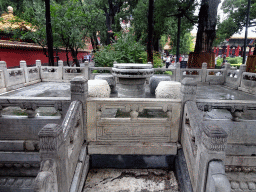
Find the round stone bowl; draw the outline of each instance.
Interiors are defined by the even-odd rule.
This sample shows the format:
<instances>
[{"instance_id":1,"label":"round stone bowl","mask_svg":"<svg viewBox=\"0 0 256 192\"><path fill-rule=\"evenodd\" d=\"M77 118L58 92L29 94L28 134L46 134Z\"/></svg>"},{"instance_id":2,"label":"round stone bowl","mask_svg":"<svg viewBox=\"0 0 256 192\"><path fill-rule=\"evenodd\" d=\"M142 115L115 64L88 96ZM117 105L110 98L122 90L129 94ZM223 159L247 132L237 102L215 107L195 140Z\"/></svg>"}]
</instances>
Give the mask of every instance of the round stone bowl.
<instances>
[{"instance_id":1,"label":"round stone bowl","mask_svg":"<svg viewBox=\"0 0 256 192\"><path fill-rule=\"evenodd\" d=\"M96 80L106 80L111 89L111 93L114 93L116 89L116 84L115 77L111 74L99 74L101 75L97 75L93 78Z\"/></svg>"},{"instance_id":2,"label":"round stone bowl","mask_svg":"<svg viewBox=\"0 0 256 192\"><path fill-rule=\"evenodd\" d=\"M170 81L161 81L158 85L155 92L156 98L163 98L176 99L180 99L181 96L180 95L181 84L180 82Z\"/></svg>"},{"instance_id":3,"label":"round stone bowl","mask_svg":"<svg viewBox=\"0 0 256 192\"><path fill-rule=\"evenodd\" d=\"M154 95L155 95L155 91L158 85L161 81L171 81L171 77L169 76L165 76L155 75L151 77L149 81L150 93Z\"/></svg>"},{"instance_id":4,"label":"round stone bowl","mask_svg":"<svg viewBox=\"0 0 256 192\"><path fill-rule=\"evenodd\" d=\"M105 80L88 80L88 97L92 97L105 98L109 98L110 96L110 92L111 90L107 81Z\"/></svg>"}]
</instances>

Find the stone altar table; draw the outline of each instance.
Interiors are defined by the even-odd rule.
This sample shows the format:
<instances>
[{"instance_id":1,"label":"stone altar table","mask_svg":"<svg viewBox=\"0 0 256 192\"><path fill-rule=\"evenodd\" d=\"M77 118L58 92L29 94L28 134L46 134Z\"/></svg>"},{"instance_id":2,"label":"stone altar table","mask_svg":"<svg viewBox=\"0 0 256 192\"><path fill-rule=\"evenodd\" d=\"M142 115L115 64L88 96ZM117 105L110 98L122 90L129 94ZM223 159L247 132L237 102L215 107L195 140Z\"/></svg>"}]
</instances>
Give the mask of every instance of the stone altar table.
<instances>
[{"instance_id":1,"label":"stone altar table","mask_svg":"<svg viewBox=\"0 0 256 192\"><path fill-rule=\"evenodd\" d=\"M132 63L128 64L114 64L113 68L112 69L112 74L118 78L119 80L120 85L118 91L118 97L125 98L141 98L145 97L145 84L146 78L150 77L153 75L154 71L151 64L135 64Z\"/></svg>"}]
</instances>

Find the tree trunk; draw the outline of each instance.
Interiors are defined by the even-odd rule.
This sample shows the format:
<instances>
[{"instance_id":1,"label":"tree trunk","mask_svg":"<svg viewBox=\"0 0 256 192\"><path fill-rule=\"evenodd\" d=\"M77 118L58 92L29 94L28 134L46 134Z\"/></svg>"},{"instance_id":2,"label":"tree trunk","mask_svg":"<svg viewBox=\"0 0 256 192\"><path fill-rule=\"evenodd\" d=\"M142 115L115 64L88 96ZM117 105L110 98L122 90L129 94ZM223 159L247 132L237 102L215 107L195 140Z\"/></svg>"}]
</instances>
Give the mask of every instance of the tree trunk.
<instances>
[{"instance_id":1,"label":"tree trunk","mask_svg":"<svg viewBox=\"0 0 256 192\"><path fill-rule=\"evenodd\" d=\"M195 52L211 52L212 50L212 45L214 40L216 36L217 13L218 4L220 3L220 0L202 0L201 6L199 14L199 20L197 36L195 48Z\"/></svg>"},{"instance_id":2,"label":"tree trunk","mask_svg":"<svg viewBox=\"0 0 256 192\"><path fill-rule=\"evenodd\" d=\"M149 0L149 4L148 17L148 34L147 51L147 60L148 62L152 62L153 65L153 30L154 32L153 17L154 1L155 0Z\"/></svg>"},{"instance_id":3,"label":"tree trunk","mask_svg":"<svg viewBox=\"0 0 256 192\"><path fill-rule=\"evenodd\" d=\"M46 11L45 15L46 19L46 26L47 38L48 54L49 62L49 66L54 66L53 48L53 44L52 29L51 25L50 8L50 0L45 0Z\"/></svg>"},{"instance_id":4,"label":"tree trunk","mask_svg":"<svg viewBox=\"0 0 256 192\"><path fill-rule=\"evenodd\" d=\"M71 48L71 54L73 58L73 64L76 64L76 67L80 67L80 65L77 58L78 51L73 48Z\"/></svg>"},{"instance_id":5,"label":"tree trunk","mask_svg":"<svg viewBox=\"0 0 256 192\"><path fill-rule=\"evenodd\" d=\"M66 55L67 61L67 65L70 66L69 61L68 53L68 49L66 47Z\"/></svg>"}]
</instances>

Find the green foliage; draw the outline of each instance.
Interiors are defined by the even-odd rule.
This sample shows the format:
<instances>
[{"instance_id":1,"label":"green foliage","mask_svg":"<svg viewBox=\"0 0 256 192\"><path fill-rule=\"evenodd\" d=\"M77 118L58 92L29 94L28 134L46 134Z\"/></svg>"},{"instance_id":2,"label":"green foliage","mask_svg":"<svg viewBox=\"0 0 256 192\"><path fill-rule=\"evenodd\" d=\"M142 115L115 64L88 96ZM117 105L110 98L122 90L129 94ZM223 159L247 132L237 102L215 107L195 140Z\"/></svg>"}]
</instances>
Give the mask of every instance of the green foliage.
<instances>
[{"instance_id":1,"label":"green foliage","mask_svg":"<svg viewBox=\"0 0 256 192\"><path fill-rule=\"evenodd\" d=\"M145 57L144 53L145 51L145 47L139 42L135 41L135 37L133 33L133 32L132 28L128 33L116 33L116 38L117 38L116 42L111 45L109 45L102 47L99 51L95 53L94 58L94 60L96 64L96 66L109 67L113 66L113 62L116 61L119 63L141 63L144 61Z\"/></svg>"},{"instance_id":2,"label":"green foliage","mask_svg":"<svg viewBox=\"0 0 256 192\"><path fill-rule=\"evenodd\" d=\"M217 28L216 37L217 37L214 44L217 45L222 42L226 39L231 37L233 34L242 30L246 23L246 16L247 10L248 0L224 0L222 7L224 13L228 15L227 19L225 19L222 23L218 23ZM250 26L255 26L255 22L254 20L256 16L256 0L251 0L250 15Z\"/></svg>"},{"instance_id":3,"label":"green foliage","mask_svg":"<svg viewBox=\"0 0 256 192\"><path fill-rule=\"evenodd\" d=\"M230 57L227 57L226 59L229 64L230 62L231 66L235 65L233 66L239 65L239 67L242 63L243 58L241 57L232 57L234 58ZM217 62L217 66L221 66L223 62L223 58L219 57L218 56Z\"/></svg>"}]
</instances>

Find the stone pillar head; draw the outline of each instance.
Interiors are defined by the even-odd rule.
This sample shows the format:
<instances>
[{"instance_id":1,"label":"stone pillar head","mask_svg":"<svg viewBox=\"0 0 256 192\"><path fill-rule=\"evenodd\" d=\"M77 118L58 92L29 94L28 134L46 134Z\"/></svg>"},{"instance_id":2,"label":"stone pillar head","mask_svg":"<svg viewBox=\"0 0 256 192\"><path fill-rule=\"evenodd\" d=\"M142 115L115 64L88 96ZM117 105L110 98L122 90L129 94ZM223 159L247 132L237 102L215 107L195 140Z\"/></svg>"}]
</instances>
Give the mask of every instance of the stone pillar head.
<instances>
[{"instance_id":1,"label":"stone pillar head","mask_svg":"<svg viewBox=\"0 0 256 192\"><path fill-rule=\"evenodd\" d=\"M36 65L37 67L41 67L41 60L36 60Z\"/></svg>"},{"instance_id":2,"label":"stone pillar head","mask_svg":"<svg viewBox=\"0 0 256 192\"><path fill-rule=\"evenodd\" d=\"M241 72L245 72L246 70L246 64L242 64L241 66L240 64L240 70Z\"/></svg>"},{"instance_id":3,"label":"stone pillar head","mask_svg":"<svg viewBox=\"0 0 256 192\"><path fill-rule=\"evenodd\" d=\"M117 64L117 61L114 61L113 64Z\"/></svg>"},{"instance_id":4,"label":"stone pillar head","mask_svg":"<svg viewBox=\"0 0 256 192\"><path fill-rule=\"evenodd\" d=\"M181 82L181 91L182 101L185 102L190 100L191 101L195 101L196 97L197 84L196 81L195 82L193 78L184 78Z\"/></svg>"},{"instance_id":5,"label":"stone pillar head","mask_svg":"<svg viewBox=\"0 0 256 192\"><path fill-rule=\"evenodd\" d=\"M22 60L20 62L20 68L26 68L27 66L26 61Z\"/></svg>"},{"instance_id":6,"label":"stone pillar head","mask_svg":"<svg viewBox=\"0 0 256 192\"><path fill-rule=\"evenodd\" d=\"M0 70L6 70L7 69L7 65L5 61L0 61Z\"/></svg>"},{"instance_id":7,"label":"stone pillar head","mask_svg":"<svg viewBox=\"0 0 256 192\"><path fill-rule=\"evenodd\" d=\"M230 69L230 63L225 62L224 66L225 64L225 69L228 70Z\"/></svg>"},{"instance_id":8,"label":"stone pillar head","mask_svg":"<svg viewBox=\"0 0 256 192\"><path fill-rule=\"evenodd\" d=\"M207 64L208 63L204 62L202 64L202 69L207 69Z\"/></svg>"},{"instance_id":9,"label":"stone pillar head","mask_svg":"<svg viewBox=\"0 0 256 192\"><path fill-rule=\"evenodd\" d=\"M61 67L63 67L63 61L61 60L58 61L58 66Z\"/></svg>"},{"instance_id":10,"label":"stone pillar head","mask_svg":"<svg viewBox=\"0 0 256 192\"><path fill-rule=\"evenodd\" d=\"M79 100L83 103L85 102L88 95L88 80L82 76L78 76L74 78L71 81L71 101Z\"/></svg>"}]
</instances>

